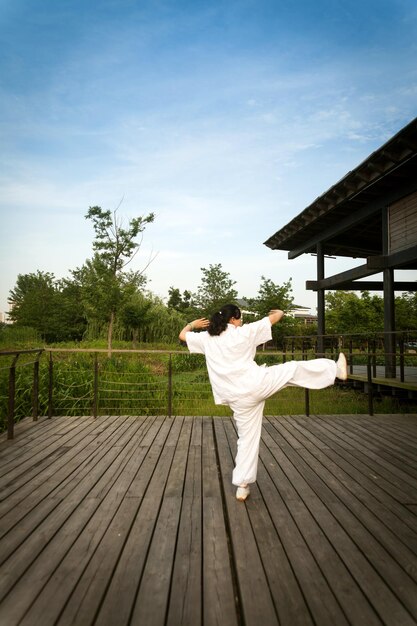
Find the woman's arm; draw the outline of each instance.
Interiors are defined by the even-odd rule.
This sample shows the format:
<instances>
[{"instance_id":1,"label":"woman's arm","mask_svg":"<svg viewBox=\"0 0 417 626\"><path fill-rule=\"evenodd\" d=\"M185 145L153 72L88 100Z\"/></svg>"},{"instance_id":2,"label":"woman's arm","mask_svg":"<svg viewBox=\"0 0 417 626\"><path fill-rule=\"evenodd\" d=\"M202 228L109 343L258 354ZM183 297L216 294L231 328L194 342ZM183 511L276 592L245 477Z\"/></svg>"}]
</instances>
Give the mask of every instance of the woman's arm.
<instances>
[{"instance_id":1,"label":"woman's arm","mask_svg":"<svg viewBox=\"0 0 417 626\"><path fill-rule=\"evenodd\" d=\"M284 312L280 310L271 310L268 316L272 325L273 325L281 320L284 315Z\"/></svg>"},{"instance_id":2,"label":"woman's arm","mask_svg":"<svg viewBox=\"0 0 417 626\"><path fill-rule=\"evenodd\" d=\"M186 333L192 331L196 330L200 330L208 327L210 323L208 319L205 318L195 319L194 321L189 323L183 328L179 334L179 339L182 341L186 341L185 337Z\"/></svg>"}]
</instances>

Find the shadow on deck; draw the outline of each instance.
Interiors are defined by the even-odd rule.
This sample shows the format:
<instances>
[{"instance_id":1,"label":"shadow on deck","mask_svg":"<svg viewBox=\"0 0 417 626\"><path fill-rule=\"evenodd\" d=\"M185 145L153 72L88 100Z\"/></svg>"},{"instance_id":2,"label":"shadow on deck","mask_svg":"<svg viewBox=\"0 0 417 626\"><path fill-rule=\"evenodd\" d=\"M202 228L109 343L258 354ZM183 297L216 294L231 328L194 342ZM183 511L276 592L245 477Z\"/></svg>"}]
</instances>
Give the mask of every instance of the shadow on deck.
<instances>
[{"instance_id":1,"label":"shadow on deck","mask_svg":"<svg viewBox=\"0 0 417 626\"><path fill-rule=\"evenodd\" d=\"M416 625L417 612L417 415L354 416L272 417L264 420L258 480L247 503L236 502L230 478L237 439L231 418L159 417L56 418L19 424L15 440L0 442L0 600L0 623L9 626L89 625L204 626L219 625L271 626Z\"/></svg>"}]
</instances>

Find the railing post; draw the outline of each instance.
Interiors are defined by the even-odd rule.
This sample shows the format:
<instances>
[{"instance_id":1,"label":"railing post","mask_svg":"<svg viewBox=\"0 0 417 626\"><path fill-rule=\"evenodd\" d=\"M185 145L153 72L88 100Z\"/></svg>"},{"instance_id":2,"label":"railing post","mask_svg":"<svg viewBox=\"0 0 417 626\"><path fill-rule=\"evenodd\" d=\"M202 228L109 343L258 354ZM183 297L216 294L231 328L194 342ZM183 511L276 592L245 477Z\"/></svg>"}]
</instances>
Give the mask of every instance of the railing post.
<instances>
[{"instance_id":1,"label":"railing post","mask_svg":"<svg viewBox=\"0 0 417 626\"><path fill-rule=\"evenodd\" d=\"M310 415L310 396L309 391L311 391L307 388L305 388L305 413L308 418Z\"/></svg>"},{"instance_id":2,"label":"railing post","mask_svg":"<svg viewBox=\"0 0 417 626\"><path fill-rule=\"evenodd\" d=\"M372 363L373 373L373 377L376 378L377 374L377 366L376 351L377 343L375 339L372 342Z\"/></svg>"},{"instance_id":3,"label":"railing post","mask_svg":"<svg viewBox=\"0 0 417 626\"><path fill-rule=\"evenodd\" d=\"M353 374L353 341L354 340L350 339L349 346L349 373L352 374Z\"/></svg>"},{"instance_id":4,"label":"railing post","mask_svg":"<svg viewBox=\"0 0 417 626\"><path fill-rule=\"evenodd\" d=\"M283 348L282 355L283 363L286 363L286 342L285 337L283 343Z\"/></svg>"},{"instance_id":5,"label":"railing post","mask_svg":"<svg viewBox=\"0 0 417 626\"><path fill-rule=\"evenodd\" d=\"M53 412L53 363L52 352L49 353L48 376L48 418L52 418Z\"/></svg>"},{"instance_id":6,"label":"railing post","mask_svg":"<svg viewBox=\"0 0 417 626\"><path fill-rule=\"evenodd\" d=\"M94 364L94 369L93 392L93 417L97 419L98 411L98 357L97 352L95 353Z\"/></svg>"},{"instance_id":7,"label":"railing post","mask_svg":"<svg viewBox=\"0 0 417 626\"><path fill-rule=\"evenodd\" d=\"M40 350L37 355L36 359L34 363L34 373L33 388L32 411L33 417L33 421L37 421L39 413L39 361L43 350Z\"/></svg>"},{"instance_id":8,"label":"railing post","mask_svg":"<svg viewBox=\"0 0 417 626\"><path fill-rule=\"evenodd\" d=\"M14 439L14 423L15 401L16 372L16 364L19 357L18 353L14 358L10 367L9 376L8 406L8 430L7 439Z\"/></svg>"},{"instance_id":9,"label":"railing post","mask_svg":"<svg viewBox=\"0 0 417 626\"><path fill-rule=\"evenodd\" d=\"M368 349L367 368L367 373L368 395L368 411L370 416L374 416L373 403L373 390L372 377L371 360L372 356Z\"/></svg>"},{"instance_id":10,"label":"railing post","mask_svg":"<svg viewBox=\"0 0 417 626\"><path fill-rule=\"evenodd\" d=\"M404 382L405 378L404 367L405 363L404 342L404 337L402 336L399 341L400 357L400 382Z\"/></svg>"},{"instance_id":11,"label":"railing post","mask_svg":"<svg viewBox=\"0 0 417 626\"><path fill-rule=\"evenodd\" d=\"M170 352L169 356L168 371L168 417L171 418L172 416L172 360L172 356Z\"/></svg>"},{"instance_id":12,"label":"railing post","mask_svg":"<svg viewBox=\"0 0 417 626\"><path fill-rule=\"evenodd\" d=\"M34 363L34 372L33 385L32 408L32 415L33 421L38 421L38 409L39 387L39 360L40 352L37 358Z\"/></svg>"}]
</instances>

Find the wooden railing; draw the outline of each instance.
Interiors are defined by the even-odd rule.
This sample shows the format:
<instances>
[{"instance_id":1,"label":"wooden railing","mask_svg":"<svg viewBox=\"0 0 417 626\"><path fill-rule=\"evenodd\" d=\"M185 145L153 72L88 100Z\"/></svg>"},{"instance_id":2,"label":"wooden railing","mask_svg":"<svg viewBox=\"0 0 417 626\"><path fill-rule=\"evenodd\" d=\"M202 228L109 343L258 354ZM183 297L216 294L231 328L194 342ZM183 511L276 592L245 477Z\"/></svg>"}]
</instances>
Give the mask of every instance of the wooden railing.
<instances>
[{"instance_id":1,"label":"wooden railing","mask_svg":"<svg viewBox=\"0 0 417 626\"><path fill-rule=\"evenodd\" d=\"M26 361L23 365L23 367L33 366L32 399L32 417L35 422L38 418L38 403L39 381L39 361L45 349L30 349L32 350L8 351L0 352L0 356L7 356L11 357L11 362L8 367L8 372L7 423L7 427L8 439L13 438L14 430L15 401L16 399L16 370L19 359L22 355L36 356L34 360Z\"/></svg>"},{"instance_id":2,"label":"wooden railing","mask_svg":"<svg viewBox=\"0 0 417 626\"><path fill-rule=\"evenodd\" d=\"M191 384L182 381L185 371L192 372L199 357L199 371L205 371L204 358L200 355L190 355L184 350L173 351L163 350L113 350L112 359L107 359L107 350L76 349L68 350L38 348L40 349L7 351L0 352L0 371L3 375L0 397L3 413L3 423L7 422L7 437L13 439L15 419L30 416L36 421L39 415L50 417L54 415L89 415L130 413L135 410L135 414L174 414L174 403L180 395L186 406L184 410L194 411L197 404L212 403L211 390L207 376L201 372ZM381 337L366 338L341 335L325 337L325 356L335 359L342 348L348 359L350 378L358 380L362 377L368 397L368 413L373 416L375 383L381 384L381 377L376 369L384 365L385 354L381 345ZM297 359L307 359L317 357L317 338L313 336L285 337L282 351L261 350L258 355L270 357L274 363ZM414 370L415 388L417 394L417 350L409 348L410 341L402 336L398 338L398 352L393 356L398 363L399 381L403 383L407 378L408 368ZM132 371L118 371L118 358L126 361L126 357L132 363ZM304 390L304 414L310 415L310 390ZM26 375L19 378L20 386L16 388L17 368ZM362 376L357 375L357 367L362 368ZM139 365L140 361L146 364L141 372ZM24 415L21 408L24 403Z\"/></svg>"}]
</instances>

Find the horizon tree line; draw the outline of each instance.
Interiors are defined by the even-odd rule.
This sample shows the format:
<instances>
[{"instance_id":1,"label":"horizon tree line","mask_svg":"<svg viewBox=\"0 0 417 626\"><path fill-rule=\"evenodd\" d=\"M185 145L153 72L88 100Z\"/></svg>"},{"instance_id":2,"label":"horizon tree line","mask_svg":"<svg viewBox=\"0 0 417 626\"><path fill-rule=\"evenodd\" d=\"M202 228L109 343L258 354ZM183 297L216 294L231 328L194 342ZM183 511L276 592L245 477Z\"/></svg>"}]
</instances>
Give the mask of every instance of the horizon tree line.
<instances>
[{"instance_id":1,"label":"horizon tree line","mask_svg":"<svg viewBox=\"0 0 417 626\"><path fill-rule=\"evenodd\" d=\"M53 273L38 270L33 273L18 275L15 287L10 292L9 301L12 307L9 316L15 328L32 327L46 343L106 339L109 353L111 352L113 339L132 341L134 346L139 342L176 342L178 329L187 318L207 316L227 302L238 302L238 294L235 288L236 283L220 263L201 268L202 275L200 284L195 292L170 286L166 303L147 289L146 270L154 258L149 259L142 270L136 271L126 268L140 250L144 231L154 220L154 213L131 219L126 228L117 214L117 208L113 213L96 206L89 208L85 218L92 221L95 234L92 246L93 254L81 267L70 271L70 277L57 280ZM328 333L383 332L383 298L375 294L337 291L326 294L326 327ZM257 296L243 298L247 309L262 318L274 307L288 312L294 305L291 278L280 285L261 275ZM396 314L397 330L417 330L417 293L404 293L396 298ZM314 325L306 327L287 315L281 324L274 327L274 338L278 343L284 335L313 334L317 331Z\"/></svg>"}]
</instances>

